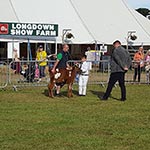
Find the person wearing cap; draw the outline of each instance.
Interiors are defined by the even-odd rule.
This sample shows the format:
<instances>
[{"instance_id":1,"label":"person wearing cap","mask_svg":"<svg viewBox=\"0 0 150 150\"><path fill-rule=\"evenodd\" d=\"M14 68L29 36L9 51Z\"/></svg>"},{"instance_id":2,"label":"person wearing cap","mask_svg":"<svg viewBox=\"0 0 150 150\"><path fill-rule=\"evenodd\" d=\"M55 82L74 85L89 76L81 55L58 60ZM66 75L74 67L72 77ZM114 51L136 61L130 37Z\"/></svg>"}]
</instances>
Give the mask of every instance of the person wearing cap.
<instances>
[{"instance_id":1,"label":"person wearing cap","mask_svg":"<svg viewBox=\"0 0 150 150\"><path fill-rule=\"evenodd\" d=\"M128 51L124 48L121 46L121 42L118 40L117 40L113 43L114 49L111 55L111 63L110 61L111 73L109 79L108 85L106 91L101 99L102 100L107 100L111 93L112 89L117 81L119 82L119 84L121 91L121 99L119 100L124 101L126 100L126 95L125 78L125 73L127 72L131 65L131 58Z\"/></svg>"},{"instance_id":2,"label":"person wearing cap","mask_svg":"<svg viewBox=\"0 0 150 150\"><path fill-rule=\"evenodd\" d=\"M143 47L139 47L139 49L134 55L133 62L134 60L133 64L134 62L134 71L133 82L137 81L136 80L137 75L138 77L138 81L140 84L141 74L142 68L144 65L144 52L142 51L144 51Z\"/></svg>"},{"instance_id":3,"label":"person wearing cap","mask_svg":"<svg viewBox=\"0 0 150 150\"><path fill-rule=\"evenodd\" d=\"M47 54L45 50L43 50L43 46L41 44L38 48L36 56L36 60L38 61L39 65L39 77L41 81L41 78L45 77L45 68L47 64L46 57L47 59Z\"/></svg>"}]
</instances>

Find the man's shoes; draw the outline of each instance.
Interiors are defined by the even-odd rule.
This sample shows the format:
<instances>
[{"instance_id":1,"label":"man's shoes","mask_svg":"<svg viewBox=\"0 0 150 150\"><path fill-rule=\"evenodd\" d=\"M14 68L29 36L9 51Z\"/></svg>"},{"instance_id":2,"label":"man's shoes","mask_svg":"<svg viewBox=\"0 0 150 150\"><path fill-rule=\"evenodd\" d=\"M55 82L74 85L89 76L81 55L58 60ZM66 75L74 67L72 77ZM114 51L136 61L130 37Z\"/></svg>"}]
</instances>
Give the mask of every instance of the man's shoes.
<instances>
[{"instance_id":1,"label":"man's shoes","mask_svg":"<svg viewBox=\"0 0 150 150\"><path fill-rule=\"evenodd\" d=\"M126 101L126 98L122 98L119 100L123 101Z\"/></svg>"},{"instance_id":2,"label":"man's shoes","mask_svg":"<svg viewBox=\"0 0 150 150\"><path fill-rule=\"evenodd\" d=\"M108 100L108 98L102 97L99 99L104 101Z\"/></svg>"},{"instance_id":3,"label":"man's shoes","mask_svg":"<svg viewBox=\"0 0 150 150\"><path fill-rule=\"evenodd\" d=\"M79 96L85 96L87 95L79 94Z\"/></svg>"}]
</instances>

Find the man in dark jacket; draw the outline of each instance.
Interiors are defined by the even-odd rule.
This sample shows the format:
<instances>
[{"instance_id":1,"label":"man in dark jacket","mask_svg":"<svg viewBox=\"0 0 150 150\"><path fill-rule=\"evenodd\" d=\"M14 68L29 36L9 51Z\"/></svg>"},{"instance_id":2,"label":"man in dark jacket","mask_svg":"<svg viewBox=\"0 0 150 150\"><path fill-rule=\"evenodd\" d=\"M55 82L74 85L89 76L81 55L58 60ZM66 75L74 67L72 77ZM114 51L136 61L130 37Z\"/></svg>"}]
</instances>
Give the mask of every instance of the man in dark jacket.
<instances>
[{"instance_id":1,"label":"man in dark jacket","mask_svg":"<svg viewBox=\"0 0 150 150\"><path fill-rule=\"evenodd\" d=\"M69 55L68 50L69 52L69 47L66 43L65 45L64 43L63 48L61 52L57 54L57 59L51 71L54 75L56 71L56 69L60 70L58 69L64 69L70 66L68 65L67 61L69 60ZM56 95L59 95L60 93L60 89L63 84L64 83L57 83L56 86Z\"/></svg>"},{"instance_id":2,"label":"man in dark jacket","mask_svg":"<svg viewBox=\"0 0 150 150\"><path fill-rule=\"evenodd\" d=\"M69 60L68 49L69 51L69 46L66 44L63 45L63 50L59 53L58 53L56 62L55 63L51 71L53 73L55 73L56 68L61 69L62 68L66 68L67 66L67 61Z\"/></svg>"},{"instance_id":3,"label":"man in dark jacket","mask_svg":"<svg viewBox=\"0 0 150 150\"><path fill-rule=\"evenodd\" d=\"M111 72L109 80L107 89L104 95L101 99L102 100L107 100L111 93L112 89L117 81L119 82L119 85L121 89L121 101L125 101L126 99L126 95L125 78L125 74L128 70L128 69L131 65L131 59L129 54L128 51L121 46L121 42L118 40L116 40L113 44L114 48L115 48L113 52L112 51L111 60Z\"/></svg>"}]
</instances>

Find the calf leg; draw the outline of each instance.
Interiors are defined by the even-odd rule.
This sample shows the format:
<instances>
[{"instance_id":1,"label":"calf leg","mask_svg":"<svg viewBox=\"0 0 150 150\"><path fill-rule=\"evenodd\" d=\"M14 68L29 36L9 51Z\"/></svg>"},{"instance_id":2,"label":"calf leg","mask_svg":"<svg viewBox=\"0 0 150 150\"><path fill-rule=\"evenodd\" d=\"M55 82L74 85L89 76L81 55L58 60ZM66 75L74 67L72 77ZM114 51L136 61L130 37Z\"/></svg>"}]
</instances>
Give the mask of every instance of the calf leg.
<instances>
[{"instance_id":1,"label":"calf leg","mask_svg":"<svg viewBox=\"0 0 150 150\"><path fill-rule=\"evenodd\" d=\"M53 90L54 86L54 82L50 82L48 85L48 87L49 97L53 98L54 97Z\"/></svg>"},{"instance_id":2,"label":"calf leg","mask_svg":"<svg viewBox=\"0 0 150 150\"><path fill-rule=\"evenodd\" d=\"M72 83L68 84L68 95L69 99L71 97L73 97L72 88Z\"/></svg>"}]
</instances>

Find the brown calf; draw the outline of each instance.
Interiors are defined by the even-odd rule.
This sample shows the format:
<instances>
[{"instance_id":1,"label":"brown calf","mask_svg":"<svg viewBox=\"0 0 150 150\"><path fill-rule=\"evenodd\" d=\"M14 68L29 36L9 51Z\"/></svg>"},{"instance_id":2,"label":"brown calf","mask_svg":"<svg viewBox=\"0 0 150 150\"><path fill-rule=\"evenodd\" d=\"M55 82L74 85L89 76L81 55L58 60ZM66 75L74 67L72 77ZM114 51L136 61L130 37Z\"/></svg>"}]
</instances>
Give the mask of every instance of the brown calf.
<instances>
[{"instance_id":1,"label":"brown calf","mask_svg":"<svg viewBox=\"0 0 150 150\"><path fill-rule=\"evenodd\" d=\"M80 69L75 66L74 66L69 69L56 69L56 71L54 75L50 70L50 83L48 84L49 96L50 97L54 97L53 91L55 84L59 83L68 84L68 93L67 95L69 98L73 96L72 91L72 87L77 71L78 70Z\"/></svg>"}]
</instances>

